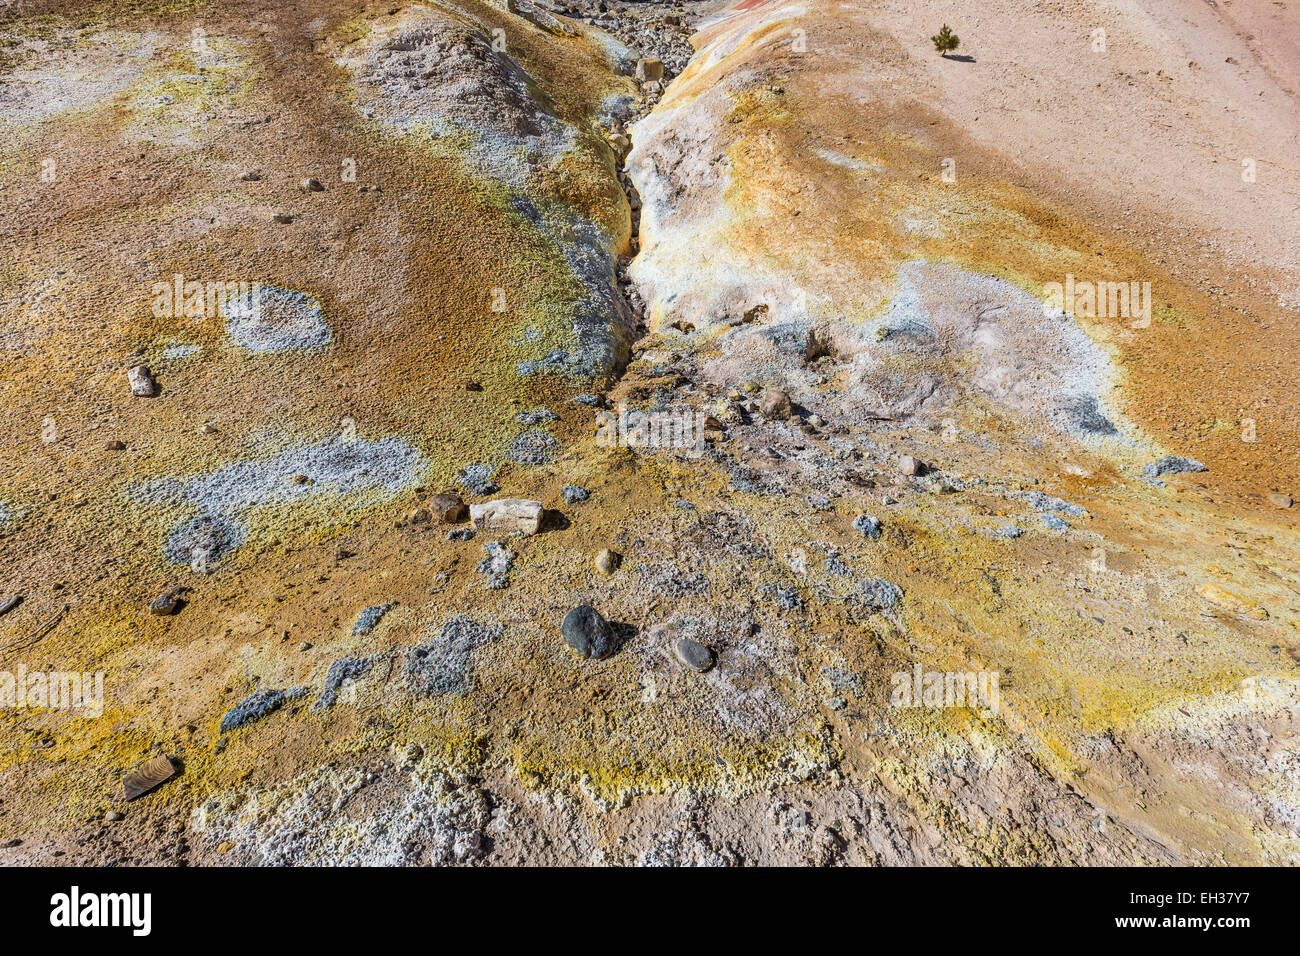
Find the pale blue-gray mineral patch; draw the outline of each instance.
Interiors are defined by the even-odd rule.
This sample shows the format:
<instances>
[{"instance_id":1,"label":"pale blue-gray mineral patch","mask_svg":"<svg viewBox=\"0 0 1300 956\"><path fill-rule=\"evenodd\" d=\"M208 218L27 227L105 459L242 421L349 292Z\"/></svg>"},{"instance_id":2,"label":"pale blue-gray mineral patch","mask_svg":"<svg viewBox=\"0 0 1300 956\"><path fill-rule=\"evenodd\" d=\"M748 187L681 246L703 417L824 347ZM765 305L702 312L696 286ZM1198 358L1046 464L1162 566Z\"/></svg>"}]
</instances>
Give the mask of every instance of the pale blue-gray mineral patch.
<instances>
[{"instance_id":1,"label":"pale blue-gray mineral patch","mask_svg":"<svg viewBox=\"0 0 1300 956\"><path fill-rule=\"evenodd\" d=\"M1170 474L1195 473L1207 471L1207 467L1201 462L1181 456L1165 456L1146 465L1143 469L1143 475L1152 478Z\"/></svg>"},{"instance_id":2,"label":"pale blue-gray mineral patch","mask_svg":"<svg viewBox=\"0 0 1300 956\"><path fill-rule=\"evenodd\" d=\"M385 615L396 605L392 602L380 605L371 606L364 609L359 613L353 627L353 636L365 636L372 632Z\"/></svg>"},{"instance_id":3,"label":"pale blue-gray mineral patch","mask_svg":"<svg viewBox=\"0 0 1300 956\"><path fill-rule=\"evenodd\" d=\"M219 733L224 734L258 721L290 701L304 696L307 692L307 687L299 687L286 691L275 689L266 689L257 691L245 698L228 711L223 717L219 726Z\"/></svg>"},{"instance_id":4,"label":"pale blue-gray mineral patch","mask_svg":"<svg viewBox=\"0 0 1300 956\"><path fill-rule=\"evenodd\" d=\"M171 530L164 545L164 556L170 563L190 565L198 570L204 569L206 565L216 563L238 548L247 537L247 529L239 522L229 518L205 514L183 522Z\"/></svg>"},{"instance_id":5,"label":"pale blue-gray mineral patch","mask_svg":"<svg viewBox=\"0 0 1300 956\"><path fill-rule=\"evenodd\" d=\"M437 639L415 646L408 650L406 670L416 693L424 696L468 692L472 685L472 653L478 647L500 637L504 630L498 625L486 625L458 616L447 622Z\"/></svg>"},{"instance_id":6,"label":"pale blue-gray mineral patch","mask_svg":"<svg viewBox=\"0 0 1300 956\"><path fill-rule=\"evenodd\" d=\"M368 674L381 655L373 655L365 657L346 657L335 660L331 665L326 675L321 695L312 706L312 710L323 710L332 706L337 700L339 692L348 681L355 681Z\"/></svg>"},{"instance_id":7,"label":"pale blue-gray mineral patch","mask_svg":"<svg viewBox=\"0 0 1300 956\"><path fill-rule=\"evenodd\" d=\"M313 297L301 292L269 286L260 287L228 304L225 311L228 333L236 345L255 353L273 353L320 348L330 343L332 337L319 302Z\"/></svg>"},{"instance_id":8,"label":"pale blue-gray mineral patch","mask_svg":"<svg viewBox=\"0 0 1300 956\"><path fill-rule=\"evenodd\" d=\"M136 495L144 503L171 506L195 506L208 515L239 513L254 507L310 499L325 495L363 495L381 499L390 498L415 484L424 463L422 454L405 441L395 438L372 440L335 436L312 445L293 447L270 458L238 461L211 473L183 479L166 479L144 486ZM306 476L306 482L296 483L288 479L296 475Z\"/></svg>"}]
</instances>

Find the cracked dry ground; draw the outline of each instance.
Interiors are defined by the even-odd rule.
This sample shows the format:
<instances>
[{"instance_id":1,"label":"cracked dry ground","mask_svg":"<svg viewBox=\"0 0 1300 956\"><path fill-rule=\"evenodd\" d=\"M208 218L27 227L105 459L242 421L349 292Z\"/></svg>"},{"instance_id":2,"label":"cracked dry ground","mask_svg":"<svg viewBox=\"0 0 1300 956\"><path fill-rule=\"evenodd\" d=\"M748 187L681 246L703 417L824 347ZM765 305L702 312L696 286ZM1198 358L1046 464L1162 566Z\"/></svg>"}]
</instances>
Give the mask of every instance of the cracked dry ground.
<instances>
[{"instance_id":1,"label":"cracked dry ground","mask_svg":"<svg viewBox=\"0 0 1300 956\"><path fill-rule=\"evenodd\" d=\"M998 0L974 18L942 3L435 3L31 2L0 19L0 348L0 536L0 670L104 673L102 713L27 705L0 710L0 862L252 864L1294 863L1300 850L1297 544L1289 495L1295 486L1296 197L1292 37L1256 8L1198 12L1198 33L1183 34L1158 3L1046 9L1025 0ZM1065 278L1150 281L1156 294L1151 325L1064 315L1041 305ZM1044 124L1016 122L1033 103L1065 103L1095 129L1116 101L1146 134L1080 153ZM619 413L686 411L705 428L698 448L613 447L600 425ZM895 691L918 671L998 675L996 706L896 706ZM472 526L450 494L471 505L518 497L546 507L538 534ZM594 660L574 653L559 628L579 604L608 620L614 652ZM1051 68L1062 40L1108 23L1112 58ZM128 802L123 775L164 755L175 774ZM946 17L974 61L938 61L926 37ZM1204 471L1149 474L1165 455L1201 461ZM235 283L228 300L193 298L187 283ZM1259 161L1258 183L1238 179L1242 142ZM1228 159L1218 168L1188 159L1191 141ZM646 55L668 67L663 81L636 77ZM133 396L127 370L144 365L149 396Z\"/></svg>"}]
</instances>

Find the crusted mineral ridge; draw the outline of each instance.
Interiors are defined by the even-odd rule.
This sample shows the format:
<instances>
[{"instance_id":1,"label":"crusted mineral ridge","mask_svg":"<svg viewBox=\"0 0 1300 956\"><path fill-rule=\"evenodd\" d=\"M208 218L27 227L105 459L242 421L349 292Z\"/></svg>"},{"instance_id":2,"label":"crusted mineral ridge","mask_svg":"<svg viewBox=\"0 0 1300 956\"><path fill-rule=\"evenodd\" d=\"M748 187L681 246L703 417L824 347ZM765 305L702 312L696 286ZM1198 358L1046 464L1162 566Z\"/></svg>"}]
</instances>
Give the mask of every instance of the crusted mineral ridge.
<instances>
[{"instance_id":1,"label":"crusted mineral ridge","mask_svg":"<svg viewBox=\"0 0 1300 956\"><path fill-rule=\"evenodd\" d=\"M389 34L370 43L359 58L350 61L372 115L405 134L425 136L433 140L469 134L469 147L461 155L481 172L511 186L522 187L532 175L537 162L552 164L574 145L575 130L552 113L535 95L539 87L507 52L496 48L490 35L450 13L425 7L413 9L410 17Z\"/></svg>"},{"instance_id":2,"label":"crusted mineral ridge","mask_svg":"<svg viewBox=\"0 0 1300 956\"><path fill-rule=\"evenodd\" d=\"M559 249L584 290L581 298L569 307L573 346L568 349L554 349L541 359L529 359L517 364L517 372L524 377L548 373L584 378L598 378L620 370L628 359L632 314L619 288L615 275L615 261L609 250L613 242L595 223L548 205L545 212L525 196L516 196L513 201L515 209Z\"/></svg>"},{"instance_id":3,"label":"crusted mineral ridge","mask_svg":"<svg viewBox=\"0 0 1300 956\"><path fill-rule=\"evenodd\" d=\"M219 726L219 733L225 734L250 725L282 707L285 703L304 696L309 692L305 686L289 690L265 689L257 691L242 700L223 716Z\"/></svg>"}]
</instances>

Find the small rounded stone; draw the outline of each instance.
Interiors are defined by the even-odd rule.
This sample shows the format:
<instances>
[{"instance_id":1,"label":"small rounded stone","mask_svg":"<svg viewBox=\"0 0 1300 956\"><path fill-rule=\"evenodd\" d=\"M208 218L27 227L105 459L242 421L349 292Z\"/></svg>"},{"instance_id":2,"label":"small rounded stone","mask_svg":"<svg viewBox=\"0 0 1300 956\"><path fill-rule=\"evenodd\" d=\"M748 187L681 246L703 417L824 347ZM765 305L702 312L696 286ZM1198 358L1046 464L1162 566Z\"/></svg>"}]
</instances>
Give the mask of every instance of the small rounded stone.
<instances>
[{"instance_id":1,"label":"small rounded stone","mask_svg":"<svg viewBox=\"0 0 1300 956\"><path fill-rule=\"evenodd\" d=\"M159 616L167 616L175 614L181 606L181 600L178 592L170 591L156 597L149 605L149 610L151 614Z\"/></svg>"},{"instance_id":2,"label":"small rounded stone","mask_svg":"<svg viewBox=\"0 0 1300 956\"><path fill-rule=\"evenodd\" d=\"M682 637L676 643L676 655L682 663L692 670L701 673L706 672L712 668L716 661L716 657L712 649L696 641Z\"/></svg>"}]
</instances>

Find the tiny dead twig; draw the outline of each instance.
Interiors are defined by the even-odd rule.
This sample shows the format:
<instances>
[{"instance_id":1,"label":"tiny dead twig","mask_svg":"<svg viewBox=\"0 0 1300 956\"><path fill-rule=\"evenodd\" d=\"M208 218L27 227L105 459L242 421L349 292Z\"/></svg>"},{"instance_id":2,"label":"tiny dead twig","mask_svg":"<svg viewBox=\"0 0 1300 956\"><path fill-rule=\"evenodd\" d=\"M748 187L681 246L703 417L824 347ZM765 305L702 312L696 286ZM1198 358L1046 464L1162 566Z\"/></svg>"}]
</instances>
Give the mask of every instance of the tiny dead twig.
<instances>
[{"instance_id":1,"label":"tiny dead twig","mask_svg":"<svg viewBox=\"0 0 1300 956\"><path fill-rule=\"evenodd\" d=\"M28 637L4 646L0 646L0 652L5 652L30 646L40 640L56 626L69 609L70 605L64 604L55 614Z\"/></svg>"}]
</instances>

